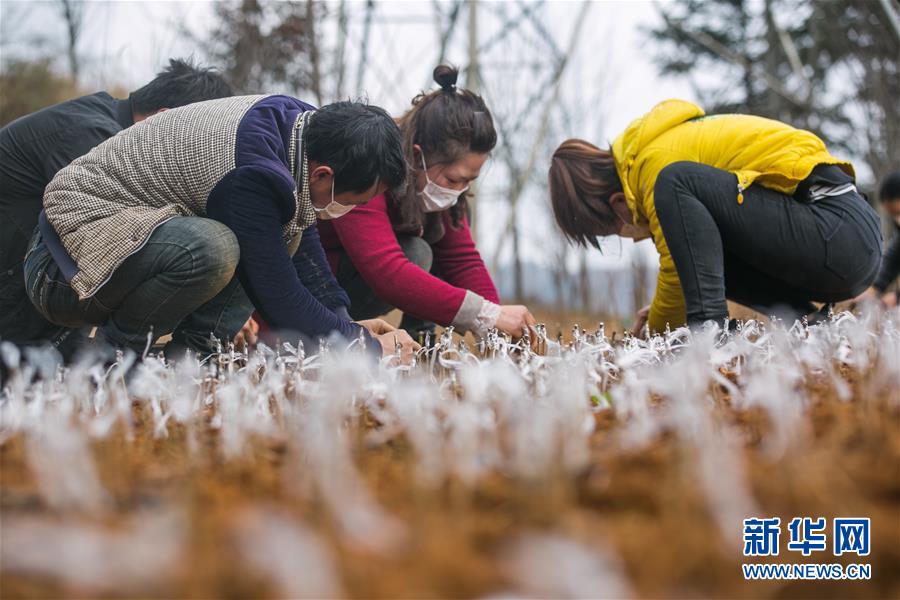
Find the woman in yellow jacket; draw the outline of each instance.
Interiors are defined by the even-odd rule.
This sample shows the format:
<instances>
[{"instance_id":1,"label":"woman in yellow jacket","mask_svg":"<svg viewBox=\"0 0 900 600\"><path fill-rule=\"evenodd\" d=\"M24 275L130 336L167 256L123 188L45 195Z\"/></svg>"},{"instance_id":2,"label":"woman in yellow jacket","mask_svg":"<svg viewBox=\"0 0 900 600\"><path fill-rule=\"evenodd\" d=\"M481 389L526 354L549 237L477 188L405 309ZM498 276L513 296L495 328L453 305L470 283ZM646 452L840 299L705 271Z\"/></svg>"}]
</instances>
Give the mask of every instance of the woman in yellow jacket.
<instances>
[{"instance_id":1,"label":"woman in yellow jacket","mask_svg":"<svg viewBox=\"0 0 900 600\"><path fill-rule=\"evenodd\" d=\"M660 256L660 269L653 303L639 315L638 320L648 319L652 332L682 325L698 326L710 320L721 324L728 317L726 298L770 314L786 308L791 317L815 311L812 301L829 303L851 298L866 289L875 278L881 259L881 236L878 216L856 190L851 164L833 157L818 136L780 122L750 115L705 115L700 107L685 101L669 99L634 121L607 151L582 140L566 140L554 154L550 171L550 190L555 219L567 238L582 245L596 245L596 236L618 235L637 239L652 237Z\"/></svg>"}]
</instances>

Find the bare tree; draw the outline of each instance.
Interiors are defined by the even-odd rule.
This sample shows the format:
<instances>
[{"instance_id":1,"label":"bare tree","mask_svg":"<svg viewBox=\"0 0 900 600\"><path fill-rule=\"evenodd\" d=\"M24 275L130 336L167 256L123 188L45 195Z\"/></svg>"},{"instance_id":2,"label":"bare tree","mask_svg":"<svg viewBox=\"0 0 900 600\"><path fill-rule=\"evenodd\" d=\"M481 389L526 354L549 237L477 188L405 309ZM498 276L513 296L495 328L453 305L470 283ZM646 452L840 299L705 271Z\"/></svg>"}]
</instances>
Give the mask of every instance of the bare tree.
<instances>
[{"instance_id":1,"label":"bare tree","mask_svg":"<svg viewBox=\"0 0 900 600\"><path fill-rule=\"evenodd\" d=\"M355 90L357 94L363 91L366 69L368 65L368 46L372 23L375 10L375 4L374 0L366 0L366 4L364 22L364 27L361 40L361 44L359 60L357 67L356 83Z\"/></svg>"},{"instance_id":2,"label":"bare tree","mask_svg":"<svg viewBox=\"0 0 900 600\"><path fill-rule=\"evenodd\" d=\"M519 240L517 205L527 185L533 176L539 153L549 129L549 120L544 119L540 123L525 160L521 162L521 157L515 156L508 150L500 152L510 173L510 182L508 195L509 207L509 215L497 241L492 264L497 264L507 238L512 237L515 294L520 295L523 289L522 280L522 267ZM585 0L576 15L567 50L559 55L558 63L552 73L550 85L540 88L541 96L532 105L542 104L552 106L556 105L559 96L562 77L578 44L580 33L590 7L590 0ZM515 129L509 128L504 117L495 113L496 120L502 136L507 141L514 139Z\"/></svg>"},{"instance_id":3,"label":"bare tree","mask_svg":"<svg viewBox=\"0 0 900 600\"><path fill-rule=\"evenodd\" d=\"M216 3L214 10L215 22L207 34L200 37L187 33L214 64L221 65L226 76L237 91L244 93L260 93L280 90L295 94L310 92L321 95L321 83L318 72L318 48L315 43L315 32L311 19L319 18L317 12L307 4L292 2L262 2L258 0L240 0Z\"/></svg>"},{"instance_id":4,"label":"bare tree","mask_svg":"<svg viewBox=\"0 0 900 600\"><path fill-rule=\"evenodd\" d=\"M338 7L337 18L337 47L334 53L334 62L332 67L335 77L334 98L340 100L343 96L344 81L346 70L346 49L348 33L348 27L347 4L346 0L340 0Z\"/></svg>"},{"instance_id":5,"label":"bare tree","mask_svg":"<svg viewBox=\"0 0 900 600\"><path fill-rule=\"evenodd\" d=\"M65 25L67 38L66 53L70 75L74 82L78 83L81 67L80 58L78 52L78 48L83 26L86 7L85 3L72 0L57 0Z\"/></svg>"},{"instance_id":6,"label":"bare tree","mask_svg":"<svg viewBox=\"0 0 900 600\"><path fill-rule=\"evenodd\" d=\"M763 4L730 0L681 0L659 6L664 25L650 32L660 44L657 60L664 73L681 75L699 73L721 72L723 77L696 86L701 100L711 112L749 112L782 120L818 133L832 144L866 160L877 178L900 165L900 43L900 26L895 2L787 0L766 0ZM790 14L789 26L785 23L784 14ZM829 75L839 73L838 83ZM743 86L734 86L735 79L743 82Z\"/></svg>"},{"instance_id":7,"label":"bare tree","mask_svg":"<svg viewBox=\"0 0 900 600\"><path fill-rule=\"evenodd\" d=\"M311 90L315 97L317 104L321 106L323 102L321 79L319 46L316 28L316 4L315 0L307 0L306 9L306 21L308 44L310 67L310 84Z\"/></svg>"}]
</instances>

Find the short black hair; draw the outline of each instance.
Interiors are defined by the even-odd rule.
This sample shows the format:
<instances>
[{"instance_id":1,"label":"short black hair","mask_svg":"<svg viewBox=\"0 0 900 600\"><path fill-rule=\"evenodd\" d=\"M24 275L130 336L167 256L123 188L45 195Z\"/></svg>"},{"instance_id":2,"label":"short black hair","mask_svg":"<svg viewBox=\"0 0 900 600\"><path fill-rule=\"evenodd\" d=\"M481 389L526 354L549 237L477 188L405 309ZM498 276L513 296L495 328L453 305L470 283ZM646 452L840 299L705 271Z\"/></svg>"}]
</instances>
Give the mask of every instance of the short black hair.
<instances>
[{"instance_id":1,"label":"short black hair","mask_svg":"<svg viewBox=\"0 0 900 600\"><path fill-rule=\"evenodd\" d=\"M308 151L308 159L331 167L335 174L335 194L350 191L356 193L363 192L371 188L377 180L393 190L404 182L407 170L401 147L399 128L391 116L382 108L357 101L340 101L322 107L311 117L305 134Z\"/></svg>"},{"instance_id":2,"label":"short black hair","mask_svg":"<svg viewBox=\"0 0 900 600\"><path fill-rule=\"evenodd\" d=\"M886 202L890 200L896 200L900 199L900 171L895 171L888 174L883 180L879 192L879 198L881 202Z\"/></svg>"},{"instance_id":3,"label":"short black hair","mask_svg":"<svg viewBox=\"0 0 900 600\"><path fill-rule=\"evenodd\" d=\"M232 87L216 69L203 67L193 64L190 60L170 59L168 67L164 68L153 80L130 94L132 112L144 115L151 114L165 108L175 108L196 102L233 96Z\"/></svg>"}]
</instances>

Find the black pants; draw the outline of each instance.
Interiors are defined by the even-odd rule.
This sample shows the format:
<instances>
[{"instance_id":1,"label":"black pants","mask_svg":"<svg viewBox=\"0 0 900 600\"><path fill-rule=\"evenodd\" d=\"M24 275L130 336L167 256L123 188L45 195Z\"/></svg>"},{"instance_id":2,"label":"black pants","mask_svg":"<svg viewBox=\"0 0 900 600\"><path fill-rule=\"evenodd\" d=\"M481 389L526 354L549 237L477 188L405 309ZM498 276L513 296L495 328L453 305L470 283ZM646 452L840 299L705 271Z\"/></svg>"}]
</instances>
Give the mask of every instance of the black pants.
<instances>
[{"instance_id":1,"label":"black pants","mask_svg":"<svg viewBox=\"0 0 900 600\"><path fill-rule=\"evenodd\" d=\"M726 298L768 314L801 315L815 310L810 301L835 302L852 298L866 289L875 278L881 259L881 236L878 215L856 191L811 202L801 202L791 196L754 185L744 191L744 202L738 205L736 177L729 172L693 162L678 162L667 166L659 173L654 189L656 213L680 280L686 303L688 325L696 325L707 320L721 321L728 316Z\"/></svg>"},{"instance_id":2,"label":"black pants","mask_svg":"<svg viewBox=\"0 0 900 600\"><path fill-rule=\"evenodd\" d=\"M376 295L346 254L342 254L339 261L336 277L339 283L349 296L351 301L349 312L354 320L370 319L384 315L396 308ZM421 237L409 235L400 235L398 241L407 259L426 271L430 271L432 267L433 255L430 245ZM399 327L408 331L415 337L415 333L423 330L434 331L435 324L404 313Z\"/></svg>"},{"instance_id":3,"label":"black pants","mask_svg":"<svg viewBox=\"0 0 900 600\"><path fill-rule=\"evenodd\" d=\"M49 323L33 306L26 292L24 280L24 260L31 234L35 227L41 207L40 197L9 193L5 176L0 193L0 342L11 342L23 348L30 346L39 347L49 343L62 350L61 346L72 330ZM8 374L5 362L0 358L0 387L6 382Z\"/></svg>"}]
</instances>

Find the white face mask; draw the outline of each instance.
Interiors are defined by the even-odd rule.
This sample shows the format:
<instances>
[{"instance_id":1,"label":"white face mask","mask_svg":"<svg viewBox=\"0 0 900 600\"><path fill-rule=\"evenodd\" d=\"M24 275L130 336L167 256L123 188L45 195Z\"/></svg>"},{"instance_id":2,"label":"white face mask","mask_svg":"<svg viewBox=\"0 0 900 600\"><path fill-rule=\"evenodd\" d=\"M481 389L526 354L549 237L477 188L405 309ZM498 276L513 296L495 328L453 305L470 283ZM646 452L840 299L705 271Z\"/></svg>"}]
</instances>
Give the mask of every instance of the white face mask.
<instances>
[{"instance_id":1,"label":"white face mask","mask_svg":"<svg viewBox=\"0 0 900 600\"><path fill-rule=\"evenodd\" d=\"M430 180L427 173L427 166L425 160L424 153L422 153L422 159L423 167L427 183L422 192L417 193L422 198L425 212L437 212L445 210L451 207L457 203L460 196L469 189L468 185L464 188L460 190L449 189L438 185Z\"/></svg>"},{"instance_id":2,"label":"white face mask","mask_svg":"<svg viewBox=\"0 0 900 600\"><path fill-rule=\"evenodd\" d=\"M350 212L354 207L354 205L344 205L335 201L334 198L334 177L332 177L331 196L331 201L323 208L312 207L316 213L319 219L326 220L336 219Z\"/></svg>"}]
</instances>

